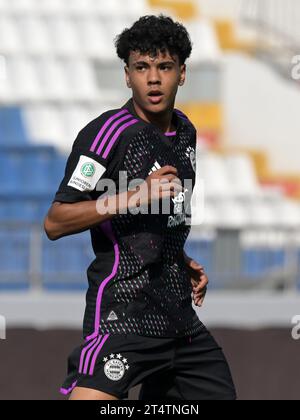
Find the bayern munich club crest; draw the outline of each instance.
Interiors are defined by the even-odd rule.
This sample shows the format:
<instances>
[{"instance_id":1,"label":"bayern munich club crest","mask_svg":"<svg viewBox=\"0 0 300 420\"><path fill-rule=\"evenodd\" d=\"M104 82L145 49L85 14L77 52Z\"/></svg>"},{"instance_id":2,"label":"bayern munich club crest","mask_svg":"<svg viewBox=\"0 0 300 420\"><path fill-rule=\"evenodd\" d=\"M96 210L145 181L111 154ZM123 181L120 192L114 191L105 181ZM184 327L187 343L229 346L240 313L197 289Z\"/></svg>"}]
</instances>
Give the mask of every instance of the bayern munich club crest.
<instances>
[{"instance_id":1,"label":"bayern munich club crest","mask_svg":"<svg viewBox=\"0 0 300 420\"><path fill-rule=\"evenodd\" d=\"M127 361L126 357L125 359L120 353L116 355L111 353L109 357L104 357L103 360L105 363L104 368L104 372L108 379L112 380L113 381L119 381L123 377L125 373L129 368Z\"/></svg>"}]
</instances>

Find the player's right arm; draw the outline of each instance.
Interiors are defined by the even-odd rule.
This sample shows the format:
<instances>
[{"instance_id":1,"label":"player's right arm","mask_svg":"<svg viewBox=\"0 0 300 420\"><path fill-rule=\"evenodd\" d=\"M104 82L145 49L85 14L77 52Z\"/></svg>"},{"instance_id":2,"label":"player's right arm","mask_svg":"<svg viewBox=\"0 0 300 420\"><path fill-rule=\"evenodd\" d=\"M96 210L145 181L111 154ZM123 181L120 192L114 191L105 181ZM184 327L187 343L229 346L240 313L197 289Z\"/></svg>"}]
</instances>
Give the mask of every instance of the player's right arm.
<instances>
[{"instance_id":1,"label":"player's right arm","mask_svg":"<svg viewBox=\"0 0 300 420\"><path fill-rule=\"evenodd\" d=\"M121 159L116 152L118 145L117 141L107 154L102 155L97 148L91 146L96 141L99 130L99 124L103 123L102 116L88 125L78 134L67 162L64 177L55 196L53 203L44 221L44 228L49 240L56 240L65 236L85 231L113 218L116 214L123 213L130 209L134 200L130 205L130 199L137 191L126 191L111 197L115 199L113 211L106 204L107 197L104 195L95 200L93 194L100 179L111 177L111 168L117 168ZM139 205L149 204L152 199L159 199L172 196L179 187L176 183L177 177L177 170L169 165L151 174L145 181L150 194L144 194L140 200ZM158 179L165 182L159 192L151 195L151 179Z\"/></svg>"},{"instance_id":2,"label":"player's right arm","mask_svg":"<svg viewBox=\"0 0 300 420\"><path fill-rule=\"evenodd\" d=\"M111 197L113 198L116 204L114 212L109 212L110 208L107 204L107 197L101 198L97 200L87 200L68 203L59 201L54 201L45 219L44 224L45 231L50 240L56 240L65 236L81 232L96 226L112 218L117 214L124 213L124 210L130 211L130 208L133 204L134 200L130 203L131 198L136 194L136 191L126 191ZM171 166L165 166L147 177L145 181L146 189L146 194L139 195L140 199L138 203L139 206L151 204L151 200L159 200L163 198L174 197L178 192L182 190L181 184L177 177L177 169ZM158 180L161 184L159 190L152 187L153 180ZM108 211L99 213L98 210L100 206ZM100 199L104 205L98 202ZM59 198L59 192L56 196Z\"/></svg>"}]
</instances>

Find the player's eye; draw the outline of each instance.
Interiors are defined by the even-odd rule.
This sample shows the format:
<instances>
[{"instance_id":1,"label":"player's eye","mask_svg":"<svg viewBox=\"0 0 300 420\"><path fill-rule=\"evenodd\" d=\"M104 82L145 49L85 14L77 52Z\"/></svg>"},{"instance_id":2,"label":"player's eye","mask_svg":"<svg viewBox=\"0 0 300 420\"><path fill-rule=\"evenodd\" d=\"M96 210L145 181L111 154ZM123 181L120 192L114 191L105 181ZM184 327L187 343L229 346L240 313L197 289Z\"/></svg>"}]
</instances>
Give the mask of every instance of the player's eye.
<instances>
[{"instance_id":1,"label":"player's eye","mask_svg":"<svg viewBox=\"0 0 300 420\"><path fill-rule=\"evenodd\" d=\"M161 69L165 71L166 70L171 70L171 66L169 65L165 65L161 66Z\"/></svg>"},{"instance_id":2,"label":"player's eye","mask_svg":"<svg viewBox=\"0 0 300 420\"><path fill-rule=\"evenodd\" d=\"M139 71L142 71L146 69L146 66L142 65L138 66L135 68Z\"/></svg>"}]
</instances>

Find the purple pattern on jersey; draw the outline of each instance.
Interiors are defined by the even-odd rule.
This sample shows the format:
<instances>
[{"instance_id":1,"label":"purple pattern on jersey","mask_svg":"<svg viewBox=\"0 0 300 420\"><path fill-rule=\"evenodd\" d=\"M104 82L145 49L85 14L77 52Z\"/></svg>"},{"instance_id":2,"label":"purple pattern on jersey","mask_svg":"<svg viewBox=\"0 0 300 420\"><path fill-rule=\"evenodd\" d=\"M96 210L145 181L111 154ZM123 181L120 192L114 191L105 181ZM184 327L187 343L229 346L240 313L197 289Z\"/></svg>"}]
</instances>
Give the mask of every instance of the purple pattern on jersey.
<instances>
[{"instance_id":1,"label":"purple pattern on jersey","mask_svg":"<svg viewBox=\"0 0 300 420\"><path fill-rule=\"evenodd\" d=\"M88 350L94 345L96 344L97 338L94 338L93 340L86 345L83 349L81 353L79 369L79 373L81 373L83 372L83 368L85 360L85 355Z\"/></svg>"},{"instance_id":2,"label":"purple pattern on jersey","mask_svg":"<svg viewBox=\"0 0 300 420\"><path fill-rule=\"evenodd\" d=\"M121 111L109 118L103 126L97 135L92 145L90 150L93 152L94 152L101 138L105 131L112 122L119 117L120 117L126 113L128 113L128 110L125 109Z\"/></svg>"},{"instance_id":3,"label":"purple pattern on jersey","mask_svg":"<svg viewBox=\"0 0 300 420\"><path fill-rule=\"evenodd\" d=\"M114 145L124 130L125 130L139 121L132 116L127 109L124 109L109 118L101 128L94 141L90 149L91 152L96 152L97 155L101 156L106 160ZM125 123L122 125L120 124Z\"/></svg>"},{"instance_id":4,"label":"purple pattern on jersey","mask_svg":"<svg viewBox=\"0 0 300 420\"><path fill-rule=\"evenodd\" d=\"M129 114L128 114L119 119L113 124L112 125L101 142L96 153L97 153L99 156L106 145L106 144L108 140L116 128L123 122L133 117Z\"/></svg>"},{"instance_id":5,"label":"purple pattern on jersey","mask_svg":"<svg viewBox=\"0 0 300 420\"><path fill-rule=\"evenodd\" d=\"M110 334L106 334L96 349L92 359L89 371L89 375L93 375L96 362L98 356L107 339L109 338ZM87 373L85 370L84 373Z\"/></svg>"},{"instance_id":6,"label":"purple pattern on jersey","mask_svg":"<svg viewBox=\"0 0 300 420\"><path fill-rule=\"evenodd\" d=\"M60 389L60 393L64 395L67 395L71 393L76 386L77 385L77 381L75 381L71 386L71 387L67 389L63 388Z\"/></svg>"},{"instance_id":7,"label":"purple pattern on jersey","mask_svg":"<svg viewBox=\"0 0 300 420\"><path fill-rule=\"evenodd\" d=\"M166 131L165 136L169 136L167 137L172 136L176 136L176 131L172 131L174 132L167 132Z\"/></svg>"},{"instance_id":8,"label":"purple pattern on jersey","mask_svg":"<svg viewBox=\"0 0 300 420\"><path fill-rule=\"evenodd\" d=\"M177 109L174 110L177 115L184 120L189 121L188 117L181 111Z\"/></svg>"},{"instance_id":9,"label":"purple pattern on jersey","mask_svg":"<svg viewBox=\"0 0 300 420\"><path fill-rule=\"evenodd\" d=\"M123 131L128 128L128 127L137 123L138 121L137 119L133 119L120 127L113 137L106 149L106 150L103 155L103 158L106 159L112 148L115 143Z\"/></svg>"},{"instance_id":10,"label":"purple pattern on jersey","mask_svg":"<svg viewBox=\"0 0 300 420\"><path fill-rule=\"evenodd\" d=\"M110 239L113 244L114 248L115 259L111 274L102 282L100 286L98 291L95 312L94 329L94 333L90 336L85 339L88 340L95 338L98 334L101 318L101 305L104 289L109 282L116 276L119 264L120 254L119 250L119 246L113 232L112 226L110 220L101 224L101 228L105 235Z\"/></svg>"}]
</instances>

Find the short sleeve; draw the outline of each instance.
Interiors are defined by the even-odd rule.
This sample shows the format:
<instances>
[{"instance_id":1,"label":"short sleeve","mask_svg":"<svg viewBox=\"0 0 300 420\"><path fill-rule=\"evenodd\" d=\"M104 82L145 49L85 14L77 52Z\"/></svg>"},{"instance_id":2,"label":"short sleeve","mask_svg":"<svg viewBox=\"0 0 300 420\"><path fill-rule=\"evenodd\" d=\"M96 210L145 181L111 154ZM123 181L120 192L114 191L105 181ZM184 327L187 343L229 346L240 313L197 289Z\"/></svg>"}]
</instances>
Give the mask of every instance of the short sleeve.
<instances>
[{"instance_id":1,"label":"short sleeve","mask_svg":"<svg viewBox=\"0 0 300 420\"><path fill-rule=\"evenodd\" d=\"M123 153L124 148L131 137L133 128L137 126L138 121L125 107L117 110L108 111L88 124L78 135L73 145L72 151L67 161L64 178L61 183L53 201L58 201L68 203L74 203L80 201L92 200L95 195L93 193L96 189L97 185L102 178L112 179L116 180L116 175L122 163Z\"/></svg>"},{"instance_id":2,"label":"short sleeve","mask_svg":"<svg viewBox=\"0 0 300 420\"><path fill-rule=\"evenodd\" d=\"M106 113L90 123L83 129L79 133L73 145L72 151L67 160L64 177L55 195L53 202L57 201L61 202L70 203L92 200L92 194L96 189L97 185L101 179L110 177L111 168L116 166L114 161L116 160L115 153L118 143L109 130L114 113Z\"/></svg>"}]
</instances>

